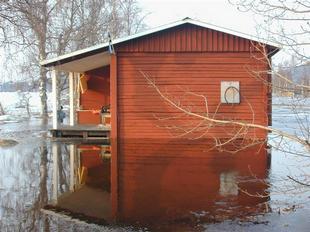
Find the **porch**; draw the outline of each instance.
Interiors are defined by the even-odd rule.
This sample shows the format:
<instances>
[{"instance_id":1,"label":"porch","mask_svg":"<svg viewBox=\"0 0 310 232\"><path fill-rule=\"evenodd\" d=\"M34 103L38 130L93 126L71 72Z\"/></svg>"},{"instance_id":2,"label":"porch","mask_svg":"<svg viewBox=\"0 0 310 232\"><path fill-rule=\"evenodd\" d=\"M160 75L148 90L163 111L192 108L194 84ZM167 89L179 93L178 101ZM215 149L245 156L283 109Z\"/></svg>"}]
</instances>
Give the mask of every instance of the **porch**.
<instances>
[{"instance_id":1,"label":"porch","mask_svg":"<svg viewBox=\"0 0 310 232\"><path fill-rule=\"evenodd\" d=\"M78 124L73 126L67 125L62 125L60 126L56 129L50 129L50 131L54 140L69 141L74 142L72 141L88 143L87 142L93 143L108 144L110 143L110 131L111 127L108 125L99 124L97 125L91 125L93 124L85 125Z\"/></svg>"},{"instance_id":2,"label":"porch","mask_svg":"<svg viewBox=\"0 0 310 232\"><path fill-rule=\"evenodd\" d=\"M53 107L52 122L52 127L50 130L53 140L62 141L80 141L92 143L101 143L105 144L110 143L111 132L116 120L116 92L116 59L115 54L105 53L64 63L53 67L52 74L52 103ZM68 125L61 123L58 117L59 115L60 106L57 100L59 96L59 90L58 71L65 71L69 73L68 79L69 89L69 111L67 117Z\"/></svg>"}]
</instances>

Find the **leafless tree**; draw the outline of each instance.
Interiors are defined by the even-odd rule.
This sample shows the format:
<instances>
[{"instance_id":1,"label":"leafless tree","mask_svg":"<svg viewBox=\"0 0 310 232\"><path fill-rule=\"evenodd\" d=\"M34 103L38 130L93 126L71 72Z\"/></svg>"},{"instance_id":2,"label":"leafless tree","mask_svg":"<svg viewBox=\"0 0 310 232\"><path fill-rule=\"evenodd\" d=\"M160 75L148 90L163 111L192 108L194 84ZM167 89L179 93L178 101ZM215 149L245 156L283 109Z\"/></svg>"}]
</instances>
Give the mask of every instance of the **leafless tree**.
<instances>
[{"instance_id":1,"label":"leafless tree","mask_svg":"<svg viewBox=\"0 0 310 232\"><path fill-rule=\"evenodd\" d=\"M34 50L38 60L42 60L47 58L48 50L48 30L53 13L59 1L49 0L41 0L37 1L33 0L28 1L18 0L6 0L1 2L1 18L4 19L8 28L4 33L5 43L16 43L20 50L22 46L30 47ZM43 118L47 118L48 109L47 108L47 72L45 68L41 67L39 69L39 84L41 103L41 110Z\"/></svg>"},{"instance_id":2,"label":"leafless tree","mask_svg":"<svg viewBox=\"0 0 310 232\"><path fill-rule=\"evenodd\" d=\"M59 0L5 0L0 2L0 40L3 46L9 49L8 61L15 56L15 63L22 60L28 72L27 78L35 80L39 79L39 87L41 102L41 110L43 118L47 118L47 93L48 75L47 70L43 67L39 66L39 61L93 45L108 40L108 31L115 38L126 34L130 34L138 31L144 27L142 11L135 0L96 0L92 1L78 0L63 1ZM67 88L67 79L65 73L58 73L59 89L59 93ZM31 76L37 76L40 78L31 78Z\"/></svg>"},{"instance_id":3,"label":"leafless tree","mask_svg":"<svg viewBox=\"0 0 310 232\"><path fill-rule=\"evenodd\" d=\"M140 9L136 0L123 0L121 1L120 2L120 6L122 14L121 22L122 21L123 22L126 34L129 35L136 33L141 30L145 28L146 26L144 23L144 18L148 15L146 14L142 14L142 12L141 7Z\"/></svg>"},{"instance_id":4,"label":"leafless tree","mask_svg":"<svg viewBox=\"0 0 310 232\"><path fill-rule=\"evenodd\" d=\"M212 149L217 149L220 151L236 154L251 147L262 147L259 149L265 149L266 142L275 149L298 158L307 161L310 157L309 124L295 111L301 133L288 132L280 128L266 126L258 124L254 122L255 114L250 103L245 99L241 100L248 103L248 111L252 113L252 120L246 121L237 120L232 117L224 118L220 111L221 104L219 103L215 110L210 110L208 96L200 93L196 93L184 88L177 91L169 91L174 87L161 85L152 75L140 69L140 73L149 85L158 95L168 107L167 111L152 115L157 119L157 126L165 129L170 133L173 138L185 138L191 140L196 140L205 139L209 141L213 139L213 144ZM280 177L284 179L269 182L264 179L259 179L253 174L251 181L261 182L273 188L273 193L291 193L309 191L310 181L310 176L306 168L302 174L288 173L286 177ZM264 198L269 196L270 192L268 191L264 194L251 193L244 189L239 190L251 196ZM270 134L270 138L260 136L256 137L254 131L260 130ZM212 133L214 129L225 133L223 137L218 137ZM201 103L198 103L197 98Z\"/></svg>"},{"instance_id":5,"label":"leafless tree","mask_svg":"<svg viewBox=\"0 0 310 232\"><path fill-rule=\"evenodd\" d=\"M295 118L294 120L298 123L294 136L298 137L304 141L304 146L310 147L310 135L309 114L307 106L310 103L308 98L310 89L310 71L307 67L309 64L309 54L310 44L309 40L310 32L310 0L294 0L290 1L276 0L272 1L260 0L229 0L229 2L235 5L240 11L253 13L257 20L257 34L265 39L278 43L282 50L282 54L287 54L291 57L289 61L279 65L275 64L269 66L273 68L267 72L273 76L273 82L271 86L273 93L292 97L290 99L286 98L284 107L289 107ZM287 143L280 139L277 144L276 148L286 153L296 155L301 155L309 158L310 151L306 148L306 153L300 153L291 143ZM304 186L309 186L309 173L306 172L302 178L291 176L288 179ZM253 73L253 77L260 78L262 73L258 73L252 70L248 70Z\"/></svg>"},{"instance_id":6,"label":"leafless tree","mask_svg":"<svg viewBox=\"0 0 310 232\"><path fill-rule=\"evenodd\" d=\"M182 127L177 125L167 126L167 129L177 132L172 136L183 137L190 135L190 139L197 139L205 137L208 133L210 129L217 126L226 125L230 126L227 131L227 136L229 139L223 143L216 137L213 138L217 147L220 147L237 139L243 139L248 133L250 129L258 129L273 133L284 138L295 141L304 146L305 150L310 153L310 145L309 140L306 139L293 134L288 133L279 129L257 124L253 122L246 122L230 119L220 119L217 110L210 113L207 96L188 91L184 92L185 95L193 95L201 99L206 109L201 113L195 112L193 107L182 104L182 101L180 97L176 97L171 95L157 84L155 79L143 71L140 72L147 82L157 93L161 98L173 108L178 110L181 114L179 117L189 116L199 120L193 124L187 125ZM158 120L165 120L178 119L178 116L172 118L158 117ZM249 112L254 113L249 102ZM254 141L260 139L253 138Z\"/></svg>"},{"instance_id":7,"label":"leafless tree","mask_svg":"<svg viewBox=\"0 0 310 232\"><path fill-rule=\"evenodd\" d=\"M240 11L245 12L251 12L258 17L258 22L257 29L259 34L263 37L267 37L268 40L277 42L279 44L291 54L293 54L298 62L309 61L309 48L310 44L309 40L310 26L309 22L310 18L310 0L296 0L290 1L276 0L272 1L260 0L230 0L228 1L237 6Z\"/></svg>"},{"instance_id":8,"label":"leafless tree","mask_svg":"<svg viewBox=\"0 0 310 232\"><path fill-rule=\"evenodd\" d=\"M31 96L29 92L25 92L19 91L18 90L19 100L20 107L22 107L26 109L27 115L29 118L31 115L30 102Z\"/></svg>"},{"instance_id":9,"label":"leafless tree","mask_svg":"<svg viewBox=\"0 0 310 232\"><path fill-rule=\"evenodd\" d=\"M273 90L276 95L284 96L288 96L299 95L305 98L310 97L310 64L309 62L302 65L297 65L289 61L285 61L284 63L280 63L277 68L276 73L273 77Z\"/></svg>"}]
</instances>

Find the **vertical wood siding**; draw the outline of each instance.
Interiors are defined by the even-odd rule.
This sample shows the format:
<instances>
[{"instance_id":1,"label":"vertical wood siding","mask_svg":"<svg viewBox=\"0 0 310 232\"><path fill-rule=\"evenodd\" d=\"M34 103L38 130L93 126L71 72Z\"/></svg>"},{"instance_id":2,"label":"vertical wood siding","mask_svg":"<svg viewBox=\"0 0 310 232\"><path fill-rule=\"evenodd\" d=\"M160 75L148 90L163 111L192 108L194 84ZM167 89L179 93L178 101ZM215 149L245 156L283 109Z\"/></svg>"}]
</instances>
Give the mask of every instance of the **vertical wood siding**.
<instances>
[{"instance_id":1,"label":"vertical wood siding","mask_svg":"<svg viewBox=\"0 0 310 232\"><path fill-rule=\"evenodd\" d=\"M118 52L244 52L257 51L256 47L261 45L254 41L217 31L189 24L185 24L180 26L135 39L116 46Z\"/></svg>"}]
</instances>

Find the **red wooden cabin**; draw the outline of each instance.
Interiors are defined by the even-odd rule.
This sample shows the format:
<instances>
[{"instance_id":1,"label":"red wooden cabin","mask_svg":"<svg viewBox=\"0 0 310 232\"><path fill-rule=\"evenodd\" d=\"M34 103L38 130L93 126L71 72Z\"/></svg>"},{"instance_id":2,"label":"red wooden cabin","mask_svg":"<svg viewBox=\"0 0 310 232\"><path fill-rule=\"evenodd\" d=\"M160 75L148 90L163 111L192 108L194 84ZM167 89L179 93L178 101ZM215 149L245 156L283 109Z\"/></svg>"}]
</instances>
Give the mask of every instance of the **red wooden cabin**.
<instances>
[{"instance_id":1,"label":"red wooden cabin","mask_svg":"<svg viewBox=\"0 0 310 232\"><path fill-rule=\"evenodd\" d=\"M164 102L154 88L150 88L141 72L151 77L159 87L174 99L183 99L185 94L189 92L205 96L208 101L208 109L206 110L203 99L189 95L183 103L185 107L194 107L196 112L203 113L207 111L211 115L218 119L232 120L246 122L251 122L265 126L270 124L271 107L270 102L270 77L268 73L271 56L277 52L278 48L274 44L265 43L254 37L237 32L185 18L184 20L138 34L78 51L49 60L41 62L43 66L70 72L71 93L70 108L70 125L85 124L100 124L102 120L98 112L102 106L111 105L111 131L113 139L160 138L171 138L170 134L154 115L159 117L163 114L173 117L180 113L177 109ZM205 137L227 137L227 130L223 131L219 128L211 128ZM87 79L86 90L82 93L74 94L80 75ZM54 129L58 127L56 117L57 107L54 103ZM255 137L264 137L267 132L255 130ZM181 122L174 120L174 124L185 122L182 118ZM58 89L54 87L54 92Z\"/></svg>"},{"instance_id":2,"label":"red wooden cabin","mask_svg":"<svg viewBox=\"0 0 310 232\"><path fill-rule=\"evenodd\" d=\"M156 155L159 159L177 157L187 162L188 157L199 157L206 149L206 138L209 142L215 139L228 139L237 132L233 124L206 127L203 123L196 127L202 120L192 115L183 115L181 111L162 98L155 88L150 86L144 75L148 76L164 94L184 108L201 115L208 114L211 118L251 123L267 126L271 123L271 93L270 87L271 77L268 73L271 56L279 50L274 44L265 42L255 37L187 18L183 20L128 37L114 40L52 59L41 62L44 67L53 67L53 92L57 92L55 70L70 71L70 127L59 126L57 122L57 105L54 97L53 120L53 129L58 131L79 129L84 133L104 131L109 132L111 144L111 176L113 185L111 191L117 194L120 177L126 173L125 165L129 163L138 163L142 160L152 160ZM98 126L103 120L98 112L104 105L110 105L111 125ZM250 129L241 134L245 138L266 139L266 130ZM75 94L77 85L82 85L83 92ZM255 158L267 163L266 155ZM182 133L182 129L195 128L197 130ZM218 153L208 152L208 157L216 157ZM241 160L246 167L250 159ZM88 84L82 84L81 74ZM117 196L113 201L117 204ZM207 108L204 100L207 99Z\"/></svg>"}]
</instances>

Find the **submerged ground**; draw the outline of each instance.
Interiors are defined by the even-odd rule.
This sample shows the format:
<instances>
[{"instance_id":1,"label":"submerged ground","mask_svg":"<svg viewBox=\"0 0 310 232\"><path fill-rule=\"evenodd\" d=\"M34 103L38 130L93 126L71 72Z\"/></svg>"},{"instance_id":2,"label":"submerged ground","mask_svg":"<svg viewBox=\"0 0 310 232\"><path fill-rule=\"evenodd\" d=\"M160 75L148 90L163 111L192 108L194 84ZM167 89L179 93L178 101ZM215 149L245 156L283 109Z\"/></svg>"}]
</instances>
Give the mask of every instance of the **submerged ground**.
<instances>
[{"instance_id":1,"label":"submerged ground","mask_svg":"<svg viewBox=\"0 0 310 232\"><path fill-rule=\"evenodd\" d=\"M0 121L0 139L9 139L16 140L18 144L10 143L0 146L0 231L62 231L66 230L73 231L126 231L131 230L190 231L194 230L201 231L309 231L310 225L310 190L287 180L287 175L298 176L302 174L308 174L310 161L308 157L300 157L272 149L271 167L268 173L268 181L271 185L267 188L270 195L266 202L266 210L255 210L256 206L249 203L251 214L238 212L238 207L233 206L229 209L236 217L224 218L219 217L211 219L207 222L200 219L207 214L207 210L192 213L192 221L181 219L175 223L149 227L147 226L117 225L109 226L99 225L92 221L83 220L83 217L73 217L78 219L55 213L47 214L41 210L44 206L50 203L53 196L53 160L51 144L47 131L48 125L41 125L41 120L37 118L25 119L16 116L13 121L9 116ZM299 123L291 109L277 99L273 108L273 126L293 133L297 132ZM300 115L301 120L308 120L310 113L310 109L306 103ZM62 162L69 166L68 147L63 145ZM65 180L59 187L58 191L66 192L70 186ZM63 168L62 177L69 179L69 169ZM301 148L297 145L290 142L288 146L297 150ZM143 211L147 212L148 208L144 206ZM256 201L254 196L252 202ZM150 203L149 208L153 208Z\"/></svg>"}]
</instances>

